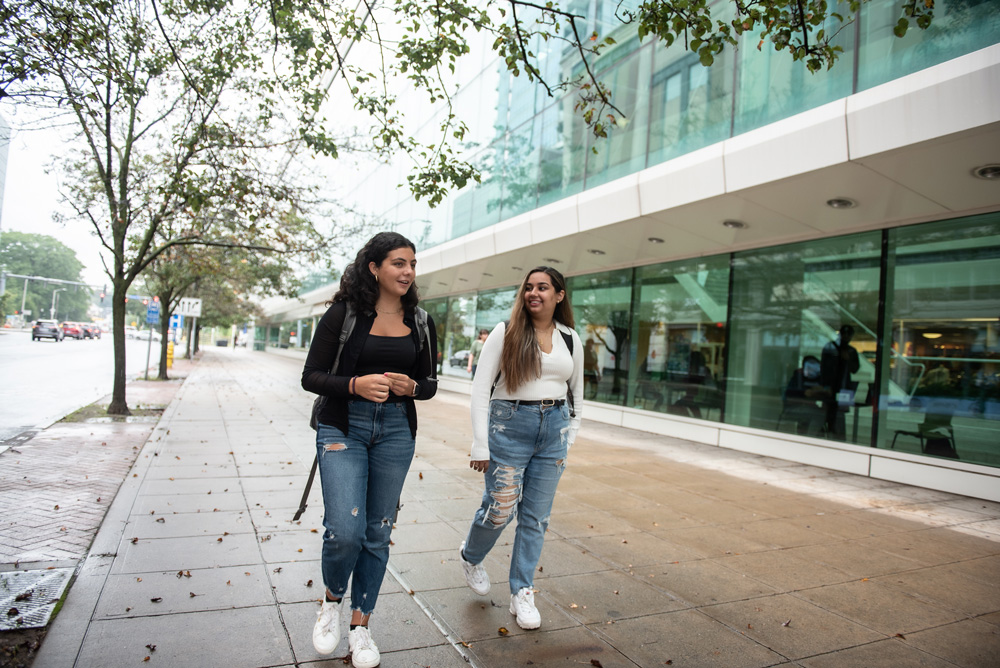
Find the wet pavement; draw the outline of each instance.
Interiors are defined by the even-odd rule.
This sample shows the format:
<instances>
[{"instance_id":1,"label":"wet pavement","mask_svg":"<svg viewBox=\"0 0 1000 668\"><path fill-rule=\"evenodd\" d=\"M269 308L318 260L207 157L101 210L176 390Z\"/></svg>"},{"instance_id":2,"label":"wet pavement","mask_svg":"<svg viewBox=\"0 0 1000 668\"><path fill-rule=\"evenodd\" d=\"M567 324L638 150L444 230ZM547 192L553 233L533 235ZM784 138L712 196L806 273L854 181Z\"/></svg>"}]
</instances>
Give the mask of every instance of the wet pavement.
<instances>
[{"instance_id":1,"label":"wet pavement","mask_svg":"<svg viewBox=\"0 0 1000 668\"><path fill-rule=\"evenodd\" d=\"M483 598L466 588L456 553L482 492L482 477L469 469L468 396L443 392L421 405L416 457L406 482L388 573L371 626L385 666L770 666L995 666L1000 655L1000 504L885 482L585 421L560 487L535 583L542 628L523 632L509 615L506 575L513 530L509 527L486 562L494 590ZM346 638L331 659L316 655L309 639L320 595L321 501L317 484L301 522L291 522L315 449L307 421L312 398L298 387L302 358L209 348L191 370L128 470L35 661L35 666L132 666L146 664L233 666L343 665Z\"/></svg>"}]
</instances>

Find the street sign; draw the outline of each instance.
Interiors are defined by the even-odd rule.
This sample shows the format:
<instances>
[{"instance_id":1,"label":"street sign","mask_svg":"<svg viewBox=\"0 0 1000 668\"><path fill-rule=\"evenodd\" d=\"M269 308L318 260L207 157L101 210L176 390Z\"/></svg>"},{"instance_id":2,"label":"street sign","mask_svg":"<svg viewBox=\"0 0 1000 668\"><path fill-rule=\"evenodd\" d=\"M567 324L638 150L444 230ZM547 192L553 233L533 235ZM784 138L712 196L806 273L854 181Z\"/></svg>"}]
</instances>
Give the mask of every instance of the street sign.
<instances>
[{"instance_id":1,"label":"street sign","mask_svg":"<svg viewBox=\"0 0 1000 668\"><path fill-rule=\"evenodd\" d=\"M149 324L155 324L159 323L160 317L160 306L159 302L153 301L148 304L147 307L146 322Z\"/></svg>"},{"instance_id":2,"label":"street sign","mask_svg":"<svg viewBox=\"0 0 1000 668\"><path fill-rule=\"evenodd\" d=\"M175 314L192 317L201 317L202 300L199 298L182 298L179 302L177 309L175 309Z\"/></svg>"},{"instance_id":3,"label":"street sign","mask_svg":"<svg viewBox=\"0 0 1000 668\"><path fill-rule=\"evenodd\" d=\"M184 316L176 313L170 317L170 328L175 329L183 327L184 323Z\"/></svg>"}]
</instances>

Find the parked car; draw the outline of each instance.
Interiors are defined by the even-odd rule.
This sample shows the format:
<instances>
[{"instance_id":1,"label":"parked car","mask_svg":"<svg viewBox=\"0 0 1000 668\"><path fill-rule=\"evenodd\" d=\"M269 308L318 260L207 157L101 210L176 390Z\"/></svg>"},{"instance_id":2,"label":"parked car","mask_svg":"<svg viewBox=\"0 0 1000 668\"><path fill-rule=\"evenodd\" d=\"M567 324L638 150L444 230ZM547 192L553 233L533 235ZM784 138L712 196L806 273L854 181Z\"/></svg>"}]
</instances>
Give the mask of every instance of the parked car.
<instances>
[{"instance_id":1,"label":"parked car","mask_svg":"<svg viewBox=\"0 0 1000 668\"><path fill-rule=\"evenodd\" d=\"M469 350L459 350L448 360L451 367L467 367L468 363Z\"/></svg>"},{"instance_id":2,"label":"parked car","mask_svg":"<svg viewBox=\"0 0 1000 668\"><path fill-rule=\"evenodd\" d=\"M137 330L134 338L141 340L149 340L151 335L153 341L160 341L162 337L156 330L148 329Z\"/></svg>"},{"instance_id":3,"label":"parked car","mask_svg":"<svg viewBox=\"0 0 1000 668\"><path fill-rule=\"evenodd\" d=\"M32 341L39 340L43 338L51 338L57 341L62 341L64 337L63 331L56 320L45 319L41 319L34 322L32 329Z\"/></svg>"},{"instance_id":4,"label":"parked car","mask_svg":"<svg viewBox=\"0 0 1000 668\"><path fill-rule=\"evenodd\" d=\"M84 334L83 329L80 323L64 321L61 326L65 338L66 337L73 338L79 340L84 338Z\"/></svg>"},{"instance_id":5,"label":"parked car","mask_svg":"<svg viewBox=\"0 0 1000 668\"><path fill-rule=\"evenodd\" d=\"M135 339L138 331L135 326L130 326L126 325L124 328L124 332L127 339Z\"/></svg>"}]
</instances>

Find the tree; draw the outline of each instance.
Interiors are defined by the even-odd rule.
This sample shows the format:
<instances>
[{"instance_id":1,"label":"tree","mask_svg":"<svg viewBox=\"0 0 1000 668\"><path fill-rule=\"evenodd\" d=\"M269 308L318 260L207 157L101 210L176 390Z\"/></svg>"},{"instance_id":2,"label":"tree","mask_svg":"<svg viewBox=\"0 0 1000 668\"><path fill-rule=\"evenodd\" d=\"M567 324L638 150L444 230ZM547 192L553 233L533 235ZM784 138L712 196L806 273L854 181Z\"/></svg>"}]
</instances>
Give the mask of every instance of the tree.
<instances>
[{"instance_id":1,"label":"tree","mask_svg":"<svg viewBox=\"0 0 1000 668\"><path fill-rule=\"evenodd\" d=\"M160 325L161 337L159 379L166 380L168 376L166 363L169 327L169 320L183 297L195 296L203 300L203 314L199 324L216 325L228 325L248 320L251 316L258 315L258 309L253 298L277 294L292 297L299 285L285 255L253 253L242 249L188 246L172 249L152 263L144 273L144 278L152 293L158 297L161 305Z\"/></svg>"},{"instance_id":2,"label":"tree","mask_svg":"<svg viewBox=\"0 0 1000 668\"><path fill-rule=\"evenodd\" d=\"M613 37L583 33L584 17L552 3L538 4L521 0L490 0L482 3L417 0L352 5L295 0L10 0L0 7L0 97L33 106L76 128L79 149L66 160L72 178L64 194L78 218L91 223L109 255L115 354L115 382L109 413L128 414L125 398L124 294L146 266L176 245L205 245L289 253L319 244L311 230L292 235L280 224L284 215L309 212L315 193L275 150L295 155L306 151L332 157L361 145L360 137L340 135L327 119L332 99L344 95L372 119L368 148L383 157L403 150L415 163L407 182L416 197L435 205L452 189L480 176L452 146L465 138L466 126L450 107L457 61L470 52L469 34L486 33L509 71L541 85L550 95L561 88L578 91L577 111L593 133L604 137L621 117L607 86L595 77L588 60L616 42ZM833 65L839 52L830 40L852 17L831 11L826 0L733 0L737 17L730 22L713 20L708 0L645 1L634 11L619 10L617 16L641 37L655 36L668 46L680 40L709 66L716 54L751 32L815 70ZM434 135L409 124L396 98L400 83L426 92L430 104L446 103ZM544 66L536 51L549 40L561 40L580 57L568 74ZM912 19L921 28L930 24L933 2L900 0L903 15L896 33L903 34ZM237 235L213 217L198 214L213 207L240 212ZM864 0L846 0L853 13Z\"/></svg>"},{"instance_id":3,"label":"tree","mask_svg":"<svg viewBox=\"0 0 1000 668\"><path fill-rule=\"evenodd\" d=\"M79 218L90 222L109 256L105 267L113 287L112 310L115 353L115 379L109 414L128 414L125 393L124 301L130 286L147 266L174 247L196 245L247 249L284 254L319 245L318 233L310 227L290 229L282 224L290 212L308 210L313 192L282 157L309 141L307 123L300 123L295 136L283 135L275 120L288 111L268 61L269 37L259 29L269 15L264 4L235 7L222 0L165 2L83 0L7 2L0 16L5 26L1 52L3 95L46 112L50 118L71 122L78 133L78 148L64 161L69 178L64 196ZM222 220L199 212L223 209L239 211L239 218Z\"/></svg>"},{"instance_id":4,"label":"tree","mask_svg":"<svg viewBox=\"0 0 1000 668\"><path fill-rule=\"evenodd\" d=\"M80 281L84 265L77 259L75 252L53 237L37 234L8 231L0 239L0 266L4 266L9 273L69 281ZM23 301L23 308L31 312L33 318L48 318L53 305L58 298L58 312L50 316L63 320L86 320L91 297L91 290L83 286L76 286L63 283L50 283L32 280L24 282L20 279L9 279L7 283L6 304L8 313L21 310ZM54 290L61 290L55 297Z\"/></svg>"}]
</instances>

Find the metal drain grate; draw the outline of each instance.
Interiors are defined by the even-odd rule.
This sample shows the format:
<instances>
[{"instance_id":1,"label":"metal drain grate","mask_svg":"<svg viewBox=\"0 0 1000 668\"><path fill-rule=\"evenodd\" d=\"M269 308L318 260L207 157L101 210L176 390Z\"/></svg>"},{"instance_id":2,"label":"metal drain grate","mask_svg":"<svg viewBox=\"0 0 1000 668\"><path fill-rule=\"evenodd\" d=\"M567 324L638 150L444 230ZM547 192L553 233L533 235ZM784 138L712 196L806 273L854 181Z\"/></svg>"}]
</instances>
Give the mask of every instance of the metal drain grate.
<instances>
[{"instance_id":1,"label":"metal drain grate","mask_svg":"<svg viewBox=\"0 0 1000 668\"><path fill-rule=\"evenodd\" d=\"M0 572L0 630L7 630L46 627L56 605L63 594L74 572L73 567L60 569L25 571Z\"/></svg>"}]
</instances>

